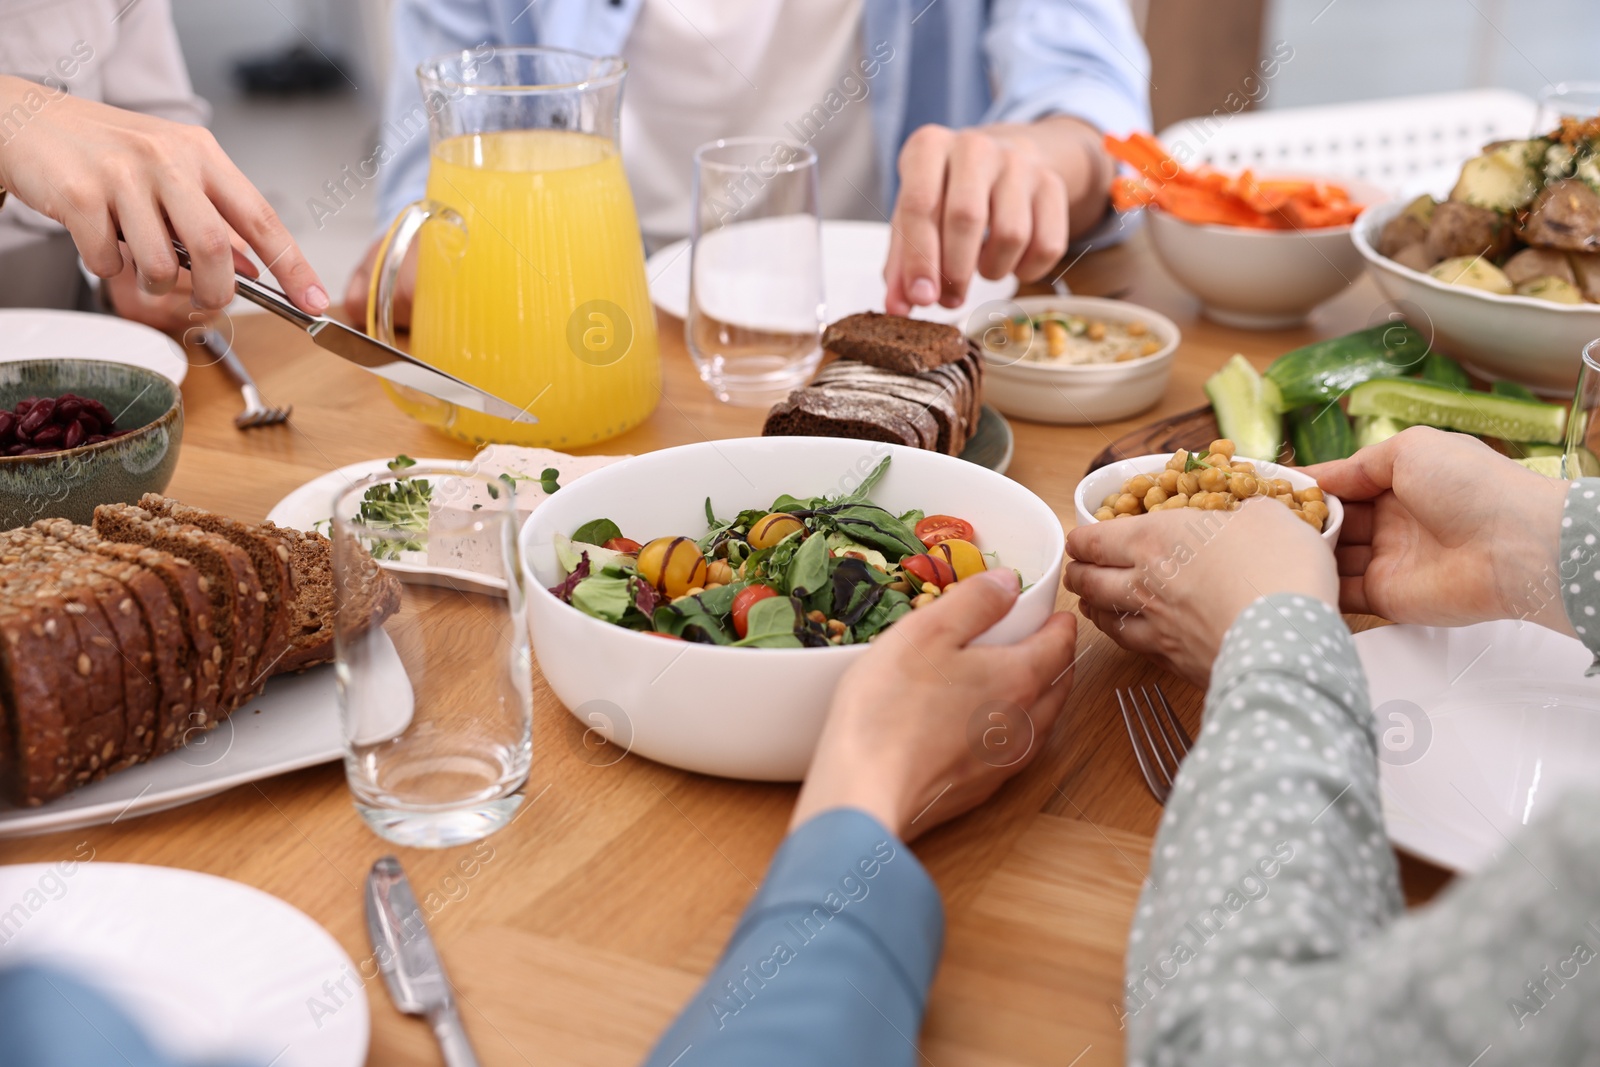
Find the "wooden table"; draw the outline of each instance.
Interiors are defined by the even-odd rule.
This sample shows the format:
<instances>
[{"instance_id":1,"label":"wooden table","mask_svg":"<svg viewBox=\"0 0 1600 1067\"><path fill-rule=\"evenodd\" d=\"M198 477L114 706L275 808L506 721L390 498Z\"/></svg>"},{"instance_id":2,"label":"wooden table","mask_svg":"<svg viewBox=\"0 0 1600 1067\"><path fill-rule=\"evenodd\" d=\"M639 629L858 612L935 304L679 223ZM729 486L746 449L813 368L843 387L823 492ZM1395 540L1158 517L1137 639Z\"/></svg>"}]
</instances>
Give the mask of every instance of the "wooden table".
<instances>
[{"instance_id":1,"label":"wooden table","mask_svg":"<svg viewBox=\"0 0 1600 1067\"><path fill-rule=\"evenodd\" d=\"M420 899L437 893L431 926L459 988L466 1023L486 1064L632 1065L640 1059L713 963L784 833L794 787L726 781L680 772L633 756L600 768L578 758L580 727L539 684L529 802L513 825L491 838L472 879L453 874L470 849L400 852ZM1159 679L1192 732L1199 722L1200 693L1116 646L1084 622L1072 705L1039 759L982 809L925 837L915 848L941 887L949 920L946 949L921 1041L925 1062L936 1065L1119 1064L1122 949L1160 812L1140 778L1112 696L1112 687ZM296 408L290 425L240 434L230 423L240 400L222 371L195 349L186 385L187 433L171 494L188 502L255 520L291 489L338 465L392 455L467 457L471 449L405 418L388 403L371 377L327 357L278 319L259 315L237 319L236 346L270 400ZM370 864L392 848L365 829L352 808L340 764L331 764L245 786L166 813L0 845L6 863L71 858L86 843L98 860L186 867L242 881L288 900L329 929L366 974L372 974L361 889ZM1165 276L1141 240L1083 259L1066 276L1076 292L1124 296L1173 317L1185 334L1161 407L1121 424L1056 428L1015 422L1017 450L1009 475L1036 492L1071 526L1073 488L1092 456L1122 432L1201 402L1201 382L1237 350L1261 366L1292 346L1366 326L1382 299L1365 279L1318 311L1309 328L1273 333L1235 331L1198 318L1194 301ZM717 404L692 373L677 320L661 321L665 397L650 421L596 451L620 453L759 432L761 413ZM379 979L366 982L373 1020L370 1063L392 1065L440 1063L427 1027L397 1013ZM1412 899L1429 897L1448 876L1408 860L1404 866Z\"/></svg>"}]
</instances>

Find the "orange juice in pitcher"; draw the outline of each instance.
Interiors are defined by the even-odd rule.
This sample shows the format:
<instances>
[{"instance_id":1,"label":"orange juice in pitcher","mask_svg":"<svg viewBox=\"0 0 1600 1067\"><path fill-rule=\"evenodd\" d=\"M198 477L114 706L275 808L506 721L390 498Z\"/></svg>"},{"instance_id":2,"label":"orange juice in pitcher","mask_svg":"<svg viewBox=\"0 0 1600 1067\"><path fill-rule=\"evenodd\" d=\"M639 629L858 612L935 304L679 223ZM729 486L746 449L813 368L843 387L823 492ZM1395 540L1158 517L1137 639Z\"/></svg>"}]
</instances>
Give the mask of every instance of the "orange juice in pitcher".
<instances>
[{"instance_id":1,"label":"orange juice in pitcher","mask_svg":"<svg viewBox=\"0 0 1600 1067\"><path fill-rule=\"evenodd\" d=\"M390 326L393 282L408 244L417 244L418 266L410 342L413 356L523 405L539 422L520 424L458 409L401 389L390 390L402 409L462 439L574 448L620 434L648 417L661 394L658 347L636 215L614 135L624 64L553 49L507 48L444 57L423 64L418 73L433 114L427 198L407 208L395 222L375 273L368 329L382 339Z\"/></svg>"}]
</instances>

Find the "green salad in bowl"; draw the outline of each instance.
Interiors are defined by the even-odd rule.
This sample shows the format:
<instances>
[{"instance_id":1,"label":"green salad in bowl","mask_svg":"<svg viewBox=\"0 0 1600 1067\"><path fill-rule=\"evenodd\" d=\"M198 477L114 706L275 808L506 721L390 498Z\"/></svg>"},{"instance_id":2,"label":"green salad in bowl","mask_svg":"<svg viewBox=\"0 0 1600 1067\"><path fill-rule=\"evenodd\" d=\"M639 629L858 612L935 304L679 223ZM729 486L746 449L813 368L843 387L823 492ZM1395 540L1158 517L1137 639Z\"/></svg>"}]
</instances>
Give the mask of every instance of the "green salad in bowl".
<instances>
[{"instance_id":1,"label":"green salad in bowl","mask_svg":"<svg viewBox=\"0 0 1600 1067\"><path fill-rule=\"evenodd\" d=\"M950 585L999 563L979 550L973 525L957 517L912 511L896 514L869 501L870 492L890 466L887 457L851 492L836 497L779 495L769 507L747 509L728 519L718 518L708 497L705 504L707 529L697 537L667 534L642 543L627 537L611 519L597 517L554 541L565 579L549 590L564 602L602 621L670 639L718 645L772 648L824 647L869 642L903 614L932 602Z\"/></svg>"}]
</instances>

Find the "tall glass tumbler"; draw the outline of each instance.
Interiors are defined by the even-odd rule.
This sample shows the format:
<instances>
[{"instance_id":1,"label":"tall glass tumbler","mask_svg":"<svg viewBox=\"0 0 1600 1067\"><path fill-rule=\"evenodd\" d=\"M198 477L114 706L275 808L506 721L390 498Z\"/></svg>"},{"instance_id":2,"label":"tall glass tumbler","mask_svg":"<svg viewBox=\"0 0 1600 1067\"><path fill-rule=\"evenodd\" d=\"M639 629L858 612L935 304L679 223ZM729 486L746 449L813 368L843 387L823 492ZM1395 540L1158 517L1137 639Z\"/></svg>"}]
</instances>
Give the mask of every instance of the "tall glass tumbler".
<instances>
[{"instance_id":1,"label":"tall glass tumbler","mask_svg":"<svg viewBox=\"0 0 1600 1067\"><path fill-rule=\"evenodd\" d=\"M338 695L342 714L347 778L358 812L377 835L411 847L446 847L480 839L508 823L521 803L531 761L531 658L518 556L514 484L450 468L414 466L362 479L338 495L333 516L333 565ZM398 609L389 614L397 589L379 570L379 559L398 576Z\"/></svg>"},{"instance_id":2,"label":"tall glass tumbler","mask_svg":"<svg viewBox=\"0 0 1600 1067\"><path fill-rule=\"evenodd\" d=\"M1600 476L1600 420L1595 419L1600 410L1600 338L1584 346L1576 391L1566 426L1566 442L1562 459L1561 476L1567 479Z\"/></svg>"},{"instance_id":3,"label":"tall glass tumbler","mask_svg":"<svg viewBox=\"0 0 1600 1067\"><path fill-rule=\"evenodd\" d=\"M1563 119L1589 119L1600 115L1600 81L1568 81L1545 86L1540 92L1533 134L1537 136L1548 134L1559 125Z\"/></svg>"},{"instance_id":4,"label":"tall glass tumbler","mask_svg":"<svg viewBox=\"0 0 1600 1067\"><path fill-rule=\"evenodd\" d=\"M810 379L821 359L820 337L825 315L817 157L811 148L766 138L736 138L704 144L695 152L690 295L685 341L701 377L720 401L745 406L770 406Z\"/></svg>"}]
</instances>

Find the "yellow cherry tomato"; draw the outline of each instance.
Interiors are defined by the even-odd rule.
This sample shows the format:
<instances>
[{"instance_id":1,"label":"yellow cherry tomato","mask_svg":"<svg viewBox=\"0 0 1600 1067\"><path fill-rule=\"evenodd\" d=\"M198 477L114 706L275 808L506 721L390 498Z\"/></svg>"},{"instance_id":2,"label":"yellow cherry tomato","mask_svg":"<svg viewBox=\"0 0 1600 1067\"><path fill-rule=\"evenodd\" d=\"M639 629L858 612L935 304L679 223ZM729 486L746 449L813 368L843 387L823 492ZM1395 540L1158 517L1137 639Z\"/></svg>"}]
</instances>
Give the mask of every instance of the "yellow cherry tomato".
<instances>
[{"instance_id":1,"label":"yellow cherry tomato","mask_svg":"<svg viewBox=\"0 0 1600 1067\"><path fill-rule=\"evenodd\" d=\"M747 537L748 542L754 549L763 549L771 547L796 531L804 530L804 522L790 513L776 512L764 516L751 527Z\"/></svg>"},{"instance_id":2,"label":"yellow cherry tomato","mask_svg":"<svg viewBox=\"0 0 1600 1067\"><path fill-rule=\"evenodd\" d=\"M987 566L981 551L968 540L952 538L941 541L929 548L928 554L942 557L950 563L958 581L986 570Z\"/></svg>"},{"instance_id":3,"label":"yellow cherry tomato","mask_svg":"<svg viewBox=\"0 0 1600 1067\"><path fill-rule=\"evenodd\" d=\"M694 541L685 537L662 537L651 541L639 551L636 565L639 574L668 597L677 597L696 587L704 587L707 577L707 563Z\"/></svg>"}]
</instances>

